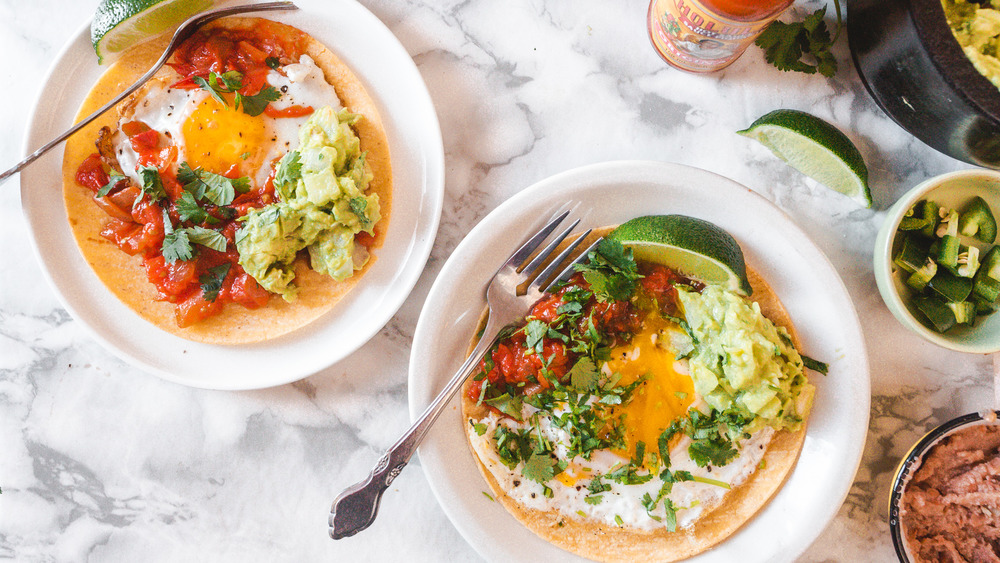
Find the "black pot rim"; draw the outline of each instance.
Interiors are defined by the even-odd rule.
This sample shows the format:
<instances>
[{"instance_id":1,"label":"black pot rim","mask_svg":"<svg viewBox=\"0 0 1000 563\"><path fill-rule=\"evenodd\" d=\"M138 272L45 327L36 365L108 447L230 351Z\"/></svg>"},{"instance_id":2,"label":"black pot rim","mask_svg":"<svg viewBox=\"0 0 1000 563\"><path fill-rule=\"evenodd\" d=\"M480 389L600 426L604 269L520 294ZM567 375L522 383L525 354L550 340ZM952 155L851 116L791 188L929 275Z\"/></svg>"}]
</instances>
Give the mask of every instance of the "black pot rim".
<instances>
[{"instance_id":1,"label":"black pot rim","mask_svg":"<svg viewBox=\"0 0 1000 563\"><path fill-rule=\"evenodd\" d=\"M1000 123L1000 88L979 72L965 53L952 32L946 18L941 0L906 0L917 31L917 35L927 48L931 60L944 80L951 85L955 92L962 96L972 105L991 118L994 122Z\"/></svg>"}]
</instances>

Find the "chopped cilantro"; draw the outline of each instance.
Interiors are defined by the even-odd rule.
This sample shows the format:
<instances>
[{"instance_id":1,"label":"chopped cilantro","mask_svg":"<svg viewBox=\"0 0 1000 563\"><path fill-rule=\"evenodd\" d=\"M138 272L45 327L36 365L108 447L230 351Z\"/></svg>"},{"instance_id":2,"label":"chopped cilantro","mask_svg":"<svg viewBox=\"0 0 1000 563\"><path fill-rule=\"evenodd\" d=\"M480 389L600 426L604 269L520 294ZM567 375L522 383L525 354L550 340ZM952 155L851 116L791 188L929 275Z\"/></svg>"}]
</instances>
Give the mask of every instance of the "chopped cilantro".
<instances>
[{"instance_id":1,"label":"chopped cilantro","mask_svg":"<svg viewBox=\"0 0 1000 563\"><path fill-rule=\"evenodd\" d=\"M270 102L278 100L281 96L281 92L269 85L261 89L256 95L248 96L237 94L237 100L240 105L243 112L251 116L257 116L264 112L265 109Z\"/></svg>"},{"instance_id":2,"label":"chopped cilantro","mask_svg":"<svg viewBox=\"0 0 1000 563\"><path fill-rule=\"evenodd\" d=\"M177 178L183 185L185 190L191 192L196 200L206 199L217 206L223 206L231 204L235 198L236 192L244 193L250 189L249 178L245 177L234 179L200 169L191 169L187 162L182 162L178 170Z\"/></svg>"},{"instance_id":3,"label":"chopped cilantro","mask_svg":"<svg viewBox=\"0 0 1000 563\"><path fill-rule=\"evenodd\" d=\"M203 209L198 204L191 192L184 191L178 199L174 201L174 208L177 212L181 221L188 221L194 223L203 223L209 220L211 216Z\"/></svg>"},{"instance_id":4,"label":"chopped cilantro","mask_svg":"<svg viewBox=\"0 0 1000 563\"><path fill-rule=\"evenodd\" d=\"M118 186L119 183L128 179L127 177L122 175L116 174L112 174L109 178L108 182L97 191L96 196L99 197L103 197L107 195L113 189Z\"/></svg>"},{"instance_id":5,"label":"chopped cilantro","mask_svg":"<svg viewBox=\"0 0 1000 563\"><path fill-rule=\"evenodd\" d=\"M521 413L523 402L520 397L511 395L506 393L497 397L484 400L484 403L497 409L508 416L517 420L521 420Z\"/></svg>"},{"instance_id":6,"label":"chopped cilantro","mask_svg":"<svg viewBox=\"0 0 1000 563\"><path fill-rule=\"evenodd\" d=\"M151 201L157 201L168 196L163 186L162 181L157 168L149 166L143 166L138 171L142 180L142 184L141 188L143 192L149 196Z\"/></svg>"},{"instance_id":7,"label":"chopped cilantro","mask_svg":"<svg viewBox=\"0 0 1000 563\"><path fill-rule=\"evenodd\" d=\"M807 368L818 372L824 375L828 375L829 368L828 364L819 361L805 355L801 355L803 366Z\"/></svg>"},{"instance_id":8,"label":"chopped cilantro","mask_svg":"<svg viewBox=\"0 0 1000 563\"><path fill-rule=\"evenodd\" d=\"M221 94L235 94L234 107L238 108L248 115L253 116L259 116L271 101L275 101L281 97L280 91L269 85L264 86L256 95L244 95L238 92L243 86L243 75L237 71L229 71L220 75L214 72L210 72L207 79L199 76L194 76L193 80L198 86L207 91L223 106L228 107L228 102Z\"/></svg>"},{"instance_id":9,"label":"chopped cilantro","mask_svg":"<svg viewBox=\"0 0 1000 563\"><path fill-rule=\"evenodd\" d=\"M370 221L366 213L368 200L361 196L357 197L354 197L349 200L349 208L358 218L360 222L363 226L369 226Z\"/></svg>"},{"instance_id":10,"label":"chopped cilantro","mask_svg":"<svg viewBox=\"0 0 1000 563\"><path fill-rule=\"evenodd\" d=\"M194 226L183 229L186 233L191 243L199 244L220 252L225 252L228 242L224 235L218 231L198 226Z\"/></svg>"},{"instance_id":11,"label":"chopped cilantro","mask_svg":"<svg viewBox=\"0 0 1000 563\"><path fill-rule=\"evenodd\" d=\"M274 181L275 186L283 186L292 184L301 177L301 172L302 164L300 160L300 153L297 151L290 151L282 157L277 166L277 170Z\"/></svg>"},{"instance_id":12,"label":"chopped cilantro","mask_svg":"<svg viewBox=\"0 0 1000 563\"><path fill-rule=\"evenodd\" d=\"M226 276L230 270L231 264L227 262L211 268L204 274L199 277L199 280L204 297L207 301L212 302L216 300L221 289Z\"/></svg>"},{"instance_id":13,"label":"chopped cilantro","mask_svg":"<svg viewBox=\"0 0 1000 563\"><path fill-rule=\"evenodd\" d=\"M573 366L569 371L570 383L574 388L581 390L595 390L598 386L600 373L595 364L589 357L581 357Z\"/></svg>"},{"instance_id":14,"label":"chopped cilantro","mask_svg":"<svg viewBox=\"0 0 1000 563\"><path fill-rule=\"evenodd\" d=\"M528 321L523 329L526 337L525 345L527 349L537 354L541 354L543 347L543 339L548 333L549 326L544 322L536 319Z\"/></svg>"},{"instance_id":15,"label":"chopped cilantro","mask_svg":"<svg viewBox=\"0 0 1000 563\"><path fill-rule=\"evenodd\" d=\"M173 263L177 261L185 261L193 259L193 250L189 240L187 231L184 229L179 229L166 233L163 240L161 253L167 263Z\"/></svg>"}]
</instances>

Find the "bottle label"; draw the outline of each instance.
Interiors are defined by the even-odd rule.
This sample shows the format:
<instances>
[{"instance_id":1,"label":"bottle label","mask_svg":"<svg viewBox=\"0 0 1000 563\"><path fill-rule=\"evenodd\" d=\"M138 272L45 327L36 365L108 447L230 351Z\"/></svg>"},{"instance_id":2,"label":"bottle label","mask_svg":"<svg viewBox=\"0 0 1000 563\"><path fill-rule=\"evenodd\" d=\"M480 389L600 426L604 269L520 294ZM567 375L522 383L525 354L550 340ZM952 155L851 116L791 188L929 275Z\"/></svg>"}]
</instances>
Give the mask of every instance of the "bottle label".
<instances>
[{"instance_id":1,"label":"bottle label","mask_svg":"<svg viewBox=\"0 0 1000 563\"><path fill-rule=\"evenodd\" d=\"M699 0L652 0L648 16L649 33L654 46L662 57L669 63L682 69L694 72L707 72L720 69L735 61L778 14L761 21L742 22L728 19L709 10Z\"/></svg>"}]
</instances>

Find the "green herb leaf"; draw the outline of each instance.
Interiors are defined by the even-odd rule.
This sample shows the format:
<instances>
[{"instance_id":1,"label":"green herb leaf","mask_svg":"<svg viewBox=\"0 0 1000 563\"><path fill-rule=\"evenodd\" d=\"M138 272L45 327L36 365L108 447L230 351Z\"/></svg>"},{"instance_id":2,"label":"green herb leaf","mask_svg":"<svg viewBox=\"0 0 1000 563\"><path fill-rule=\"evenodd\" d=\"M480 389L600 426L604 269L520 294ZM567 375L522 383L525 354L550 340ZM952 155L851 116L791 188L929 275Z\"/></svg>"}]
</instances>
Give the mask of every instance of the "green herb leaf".
<instances>
[{"instance_id":1,"label":"green herb leaf","mask_svg":"<svg viewBox=\"0 0 1000 563\"><path fill-rule=\"evenodd\" d=\"M268 85L261 89L256 95L248 96L237 94L237 103L245 114L252 116L258 116L263 113L265 109L270 102L278 100L281 96L281 92L272 86Z\"/></svg>"},{"instance_id":2,"label":"green herb leaf","mask_svg":"<svg viewBox=\"0 0 1000 563\"><path fill-rule=\"evenodd\" d=\"M349 209L356 215L363 226L367 226L371 223L366 214L367 205L367 201L364 197L358 196L359 197L354 197L349 200Z\"/></svg>"},{"instance_id":3,"label":"green herb leaf","mask_svg":"<svg viewBox=\"0 0 1000 563\"><path fill-rule=\"evenodd\" d=\"M234 179L200 169L191 169L187 162L182 162L178 170L177 179L182 183L185 190L191 192L197 200L206 199L218 206L225 206L233 202L236 192L244 193L249 190L249 178L245 177Z\"/></svg>"},{"instance_id":4,"label":"green herb leaf","mask_svg":"<svg viewBox=\"0 0 1000 563\"><path fill-rule=\"evenodd\" d=\"M177 229L165 234L162 245L161 253L167 263L173 263L177 261L185 261L193 259L193 251L186 229Z\"/></svg>"},{"instance_id":5,"label":"green herb leaf","mask_svg":"<svg viewBox=\"0 0 1000 563\"><path fill-rule=\"evenodd\" d=\"M842 24L842 16L839 0L834 0L837 18L836 30L832 38L827 28L824 18L826 11L826 5L805 18L802 22L788 23L773 21L756 40L755 44L764 49L766 61L780 70L802 72L810 75L817 72L831 78L837 71L837 62L830 50L839 36ZM811 56L814 64L810 64L802 59Z\"/></svg>"},{"instance_id":6,"label":"green herb leaf","mask_svg":"<svg viewBox=\"0 0 1000 563\"><path fill-rule=\"evenodd\" d=\"M548 333L549 328L547 323L536 319L532 319L527 322L523 330L526 338L525 345L528 350L532 350L537 354L541 354L543 350L543 339Z\"/></svg>"},{"instance_id":7,"label":"green herb leaf","mask_svg":"<svg viewBox=\"0 0 1000 563\"><path fill-rule=\"evenodd\" d=\"M199 244L220 252L225 252L228 242L224 235L218 231L198 226L194 226L184 229L185 230L191 243Z\"/></svg>"},{"instance_id":8,"label":"green herb leaf","mask_svg":"<svg viewBox=\"0 0 1000 563\"><path fill-rule=\"evenodd\" d=\"M204 297L208 302L214 302L217 298L227 274L231 268L231 264L227 262L211 268L204 274L198 277Z\"/></svg>"},{"instance_id":9,"label":"green herb leaf","mask_svg":"<svg viewBox=\"0 0 1000 563\"><path fill-rule=\"evenodd\" d=\"M532 480L543 484L554 478L557 473L556 468L556 463L552 456L546 453L535 451L525 463L522 472L525 477Z\"/></svg>"},{"instance_id":10,"label":"green herb leaf","mask_svg":"<svg viewBox=\"0 0 1000 563\"><path fill-rule=\"evenodd\" d=\"M141 190L148 195L153 202L168 197L162 183L162 180L156 167L148 166L143 166L138 171L142 180Z\"/></svg>"},{"instance_id":11,"label":"green herb leaf","mask_svg":"<svg viewBox=\"0 0 1000 563\"><path fill-rule=\"evenodd\" d=\"M301 178L301 172L302 164L300 160L300 153L297 151L290 151L284 155L278 164L274 182L274 186L282 186L289 185Z\"/></svg>"},{"instance_id":12,"label":"green herb leaf","mask_svg":"<svg viewBox=\"0 0 1000 563\"><path fill-rule=\"evenodd\" d=\"M692 460L700 467L704 467L710 464L718 466L723 466L729 463L736 455L737 451L733 446L731 442L718 439L693 440L688 449L688 452Z\"/></svg>"},{"instance_id":13,"label":"green herb leaf","mask_svg":"<svg viewBox=\"0 0 1000 563\"><path fill-rule=\"evenodd\" d=\"M800 355L803 362L804 367L818 372L824 375L828 375L829 367L827 363L821 362L810 357L804 355Z\"/></svg>"},{"instance_id":14,"label":"green herb leaf","mask_svg":"<svg viewBox=\"0 0 1000 563\"><path fill-rule=\"evenodd\" d=\"M599 380L600 372L593 360L585 356L580 358L569 371L570 381L571 386L576 389L591 391L597 389Z\"/></svg>"},{"instance_id":15,"label":"green herb leaf","mask_svg":"<svg viewBox=\"0 0 1000 563\"><path fill-rule=\"evenodd\" d=\"M174 201L174 208L177 212L181 221L188 221L194 223L204 223L209 219L210 215L198 205L193 194L188 191L184 191L178 199Z\"/></svg>"},{"instance_id":16,"label":"green herb leaf","mask_svg":"<svg viewBox=\"0 0 1000 563\"><path fill-rule=\"evenodd\" d=\"M104 197L122 181L128 180L129 179L125 176L117 174L112 174L109 178L108 182L97 191L96 197Z\"/></svg>"},{"instance_id":17,"label":"green herb leaf","mask_svg":"<svg viewBox=\"0 0 1000 563\"><path fill-rule=\"evenodd\" d=\"M209 80L199 76L193 76L192 79L201 89L208 91L213 98L214 98L225 107L228 107L228 102L221 96L220 91L213 87L210 81L215 73L210 73L210 77Z\"/></svg>"},{"instance_id":18,"label":"green herb leaf","mask_svg":"<svg viewBox=\"0 0 1000 563\"><path fill-rule=\"evenodd\" d=\"M520 397L505 393L497 397L484 400L484 403L497 409L506 415L517 420L521 420L521 414L523 402Z\"/></svg>"}]
</instances>

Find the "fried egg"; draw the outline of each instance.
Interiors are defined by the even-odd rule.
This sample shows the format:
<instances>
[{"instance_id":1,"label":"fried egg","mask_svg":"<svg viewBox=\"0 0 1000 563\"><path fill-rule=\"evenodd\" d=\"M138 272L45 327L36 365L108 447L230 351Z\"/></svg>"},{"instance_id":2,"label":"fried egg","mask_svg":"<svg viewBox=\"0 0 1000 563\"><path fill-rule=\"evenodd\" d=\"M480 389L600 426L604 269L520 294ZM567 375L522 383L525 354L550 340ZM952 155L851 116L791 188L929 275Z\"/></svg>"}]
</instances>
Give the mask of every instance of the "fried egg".
<instances>
[{"instance_id":1,"label":"fried egg","mask_svg":"<svg viewBox=\"0 0 1000 563\"><path fill-rule=\"evenodd\" d=\"M254 117L235 107L231 94L222 94L228 103L224 106L206 90L171 88L180 76L174 73L154 81L136 97L132 106L124 111L119 121L119 130L113 138L116 155L124 173L141 185L141 179L136 171L139 166L139 155L120 128L125 123L139 121L162 134L179 152L174 167L185 161L192 168L200 168L218 174L226 174L235 169L239 176L247 176L255 186L263 185L277 160L298 146L298 129L310 116L273 118L264 113ZM269 105L276 110L283 110L293 106L307 106L317 109L326 105L338 109L342 106L335 90L325 79L322 71L308 55L302 55L299 61L268 72L266 82L281 92L281 97Z\"/></svg>"},{"instance_id":2,"label":"fried egg","mask_svg":"<svg viewBox=\"0 0 1000 563\"><path fill-rule=\"evenodd\" d=\"M626 385L645 377L630 401L616 412L623 414L625 447L621 450L596 450L588 460L576 455L561 473L544 485L523 476L523 462L511 469L500 460L493 438L499 424L517 432L533 428L554 446L554 452L559 459L567 460L571 436L544 414L525 402L520 421L492 412L476 422L485 426L484 432L469 432L471 444L480 460L500 486L512 499L526 508L541 511L556 511L567 517L648 531L663 527L667 519L662 503L649 513L642 501L646 494L655 499L663 484L658 477L644 483L625 485L610 479L602 480L609 489L601 493L599 503L588 487L594 475L605 475L629 463L638 442L644 443L647 451L656 451L659 436L675 420L694 408L707 407L695 391L686 359L677 359L676 341L670 335L682 329L668 320L648 318L642 330L628 343L611 350L610 359L599 368L606 375L621 374L620 385ZM718 484L695 481L683 481L674 484L668 497L676 509L677 528L688 528L702 515L721 503L729 490L745 482L758 466L774 433L774 428L765 427L736 444L739 454L725 466L699 467L687 452L692 439L681 433L670 446L670 470L683 471ZM556 418L567 411L555 410Z\"/></svg>"}]
</instances>

